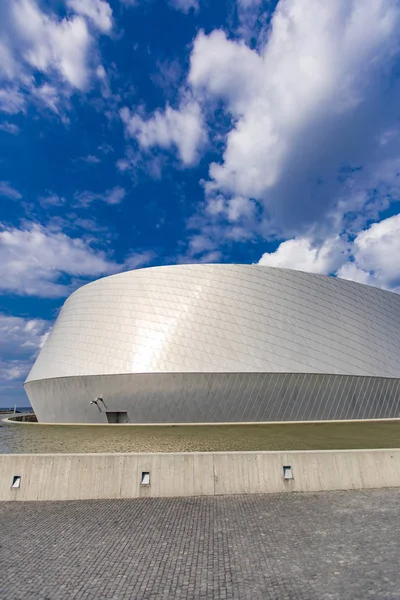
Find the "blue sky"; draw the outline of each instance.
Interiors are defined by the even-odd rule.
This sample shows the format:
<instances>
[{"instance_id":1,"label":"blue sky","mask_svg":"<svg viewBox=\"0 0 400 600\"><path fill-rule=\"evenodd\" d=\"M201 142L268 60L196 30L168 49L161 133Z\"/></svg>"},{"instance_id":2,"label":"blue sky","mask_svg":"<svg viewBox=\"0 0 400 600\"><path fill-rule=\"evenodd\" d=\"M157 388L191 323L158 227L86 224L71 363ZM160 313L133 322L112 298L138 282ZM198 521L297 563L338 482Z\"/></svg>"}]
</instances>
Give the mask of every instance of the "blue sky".
<instances>
[{"instance_id":1,"label":"blue sky","mask_svg":"<svg viewBox=\"0 0 400 600\"><path fill-rule=\"evenodd\" d=\"M77 287L98 277L138 267L189 262L243 262L285 267L342 277L400 292L400 102L400 6L397 0L337 0L333 3L305 0L258 1L154 0L15 0L1 5L0 11L0 405L26 404L22 383L65 298Z\"/></svg>"}]
</instances>

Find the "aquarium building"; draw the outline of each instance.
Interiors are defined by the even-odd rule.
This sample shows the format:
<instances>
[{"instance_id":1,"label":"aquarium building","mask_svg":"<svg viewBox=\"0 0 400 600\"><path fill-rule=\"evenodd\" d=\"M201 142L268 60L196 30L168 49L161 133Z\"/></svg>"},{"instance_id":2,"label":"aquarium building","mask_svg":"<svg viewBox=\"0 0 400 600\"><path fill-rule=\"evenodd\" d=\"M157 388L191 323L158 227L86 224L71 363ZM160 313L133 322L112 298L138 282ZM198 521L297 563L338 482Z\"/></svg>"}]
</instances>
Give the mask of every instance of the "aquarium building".
<instances>
[{"instance_id":1,"label":"aquarium building","mask_svg":"<svg viewBox=\"0 0 400 600\"><path fill-rule=\"evenodd\" d=\"M337 278L257 265L198 264L146 268L110 276L81 287L68 298L25 383L25 389L40 422L71 423L196 423L295 421L400 418L400 295Z\"/></svg>"}]
</instances>

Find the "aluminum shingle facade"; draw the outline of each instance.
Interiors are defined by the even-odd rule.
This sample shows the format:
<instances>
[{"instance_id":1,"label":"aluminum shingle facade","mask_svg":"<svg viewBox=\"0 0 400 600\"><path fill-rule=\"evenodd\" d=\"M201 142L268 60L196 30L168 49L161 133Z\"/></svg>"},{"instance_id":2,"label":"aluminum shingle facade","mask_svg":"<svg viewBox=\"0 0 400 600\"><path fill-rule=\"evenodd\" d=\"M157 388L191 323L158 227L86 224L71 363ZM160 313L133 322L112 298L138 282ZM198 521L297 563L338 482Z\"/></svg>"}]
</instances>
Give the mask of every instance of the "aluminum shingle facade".
<instances>
[{"instance_id":1,"label":"aluminum shingle facade","mask_svg":"<svg viewBox=\"0 0 400 600\"><path fill-rule=\"evenodd\" d=\"M291 420L336 418L370 418L382 416L398 416L398 380L400 376L400 295L347 281L295 271L252 265L183 265L142 269L101 279L79 289L66 301L53 329L27 379L26 390L41 421L105 422L106 416L89 402L97 396L103 397L110 410L126 410L131 422L197 422Z\"/></svg>"}]
</instances>

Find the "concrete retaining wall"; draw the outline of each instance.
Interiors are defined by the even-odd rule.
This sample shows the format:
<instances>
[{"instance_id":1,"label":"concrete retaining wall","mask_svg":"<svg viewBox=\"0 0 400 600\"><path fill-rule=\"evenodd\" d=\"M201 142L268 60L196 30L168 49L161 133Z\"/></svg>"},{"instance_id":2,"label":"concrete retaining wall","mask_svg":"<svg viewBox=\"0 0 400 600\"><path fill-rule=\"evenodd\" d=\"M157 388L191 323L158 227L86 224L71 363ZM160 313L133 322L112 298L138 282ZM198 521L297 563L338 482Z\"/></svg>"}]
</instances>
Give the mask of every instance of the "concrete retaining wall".
<instances>
[{"instance_id":1,"label":"concrete retaining wall","mask_svg":"<svg viewBox=\"0 0 400 600\"><path fill-rule=\"evenodd\" d=\"M387 450L260 452L118 454L68 454L0 455L0 500L55 500L133 498L146 496L155 497L188 496L297 491L312 491L392 487L400 486L400 449ZM294 479L284 481L283 466L290 466ZM150 485L141 485L142 475L146 472L150 473ZM20 487L12 488L13 479L20 476Z\"/></svg>"}]
</instances>

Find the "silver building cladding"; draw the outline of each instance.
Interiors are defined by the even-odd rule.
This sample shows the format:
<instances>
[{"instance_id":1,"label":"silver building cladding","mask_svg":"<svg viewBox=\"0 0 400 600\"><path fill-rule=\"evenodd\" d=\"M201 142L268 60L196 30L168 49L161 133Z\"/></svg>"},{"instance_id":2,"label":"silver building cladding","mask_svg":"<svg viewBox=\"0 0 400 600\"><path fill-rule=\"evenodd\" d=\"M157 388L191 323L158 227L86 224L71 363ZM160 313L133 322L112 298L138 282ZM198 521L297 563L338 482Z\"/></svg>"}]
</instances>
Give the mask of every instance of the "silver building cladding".
<instances>
[{"instance_id":1,"label":"silver building cladding","mask_svg":"<svg viewBox=\"0 0 400 600\"><path fill-rule=\"evenodd\" d=\"M145 268L104 278L80 288L68 298L26 381L26 391L40 422L106 423L110 422L161 423L249 422L391 418L400 417L400 296L380 289L330 277L255 265L187 265Z\"/></svg>"}]
</instances>

